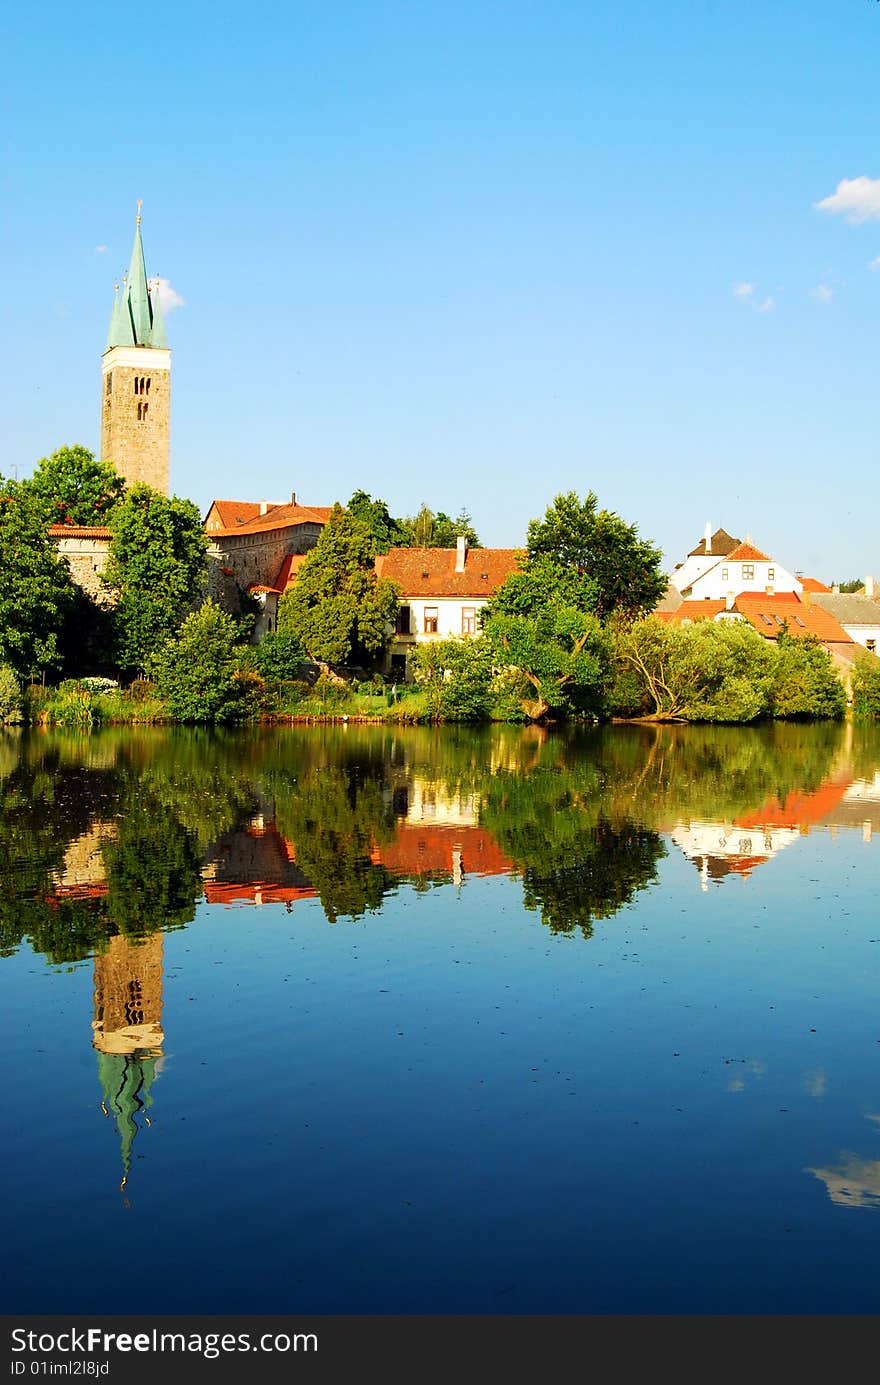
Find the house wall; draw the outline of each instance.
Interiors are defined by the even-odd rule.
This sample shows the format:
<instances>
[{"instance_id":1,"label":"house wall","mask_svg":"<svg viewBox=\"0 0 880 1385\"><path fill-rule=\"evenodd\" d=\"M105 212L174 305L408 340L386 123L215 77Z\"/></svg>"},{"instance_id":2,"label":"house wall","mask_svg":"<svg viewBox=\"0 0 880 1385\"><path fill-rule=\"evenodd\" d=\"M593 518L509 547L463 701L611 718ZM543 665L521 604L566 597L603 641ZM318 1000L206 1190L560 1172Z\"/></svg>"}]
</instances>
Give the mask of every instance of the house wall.
<instances>
[{"instance_id":1,"label":"house wall","mask_svg":"<svg viewBox=\"0 0 880 1385\"><path fill-rule=\"evenodd\" d=\"M877 623L872 625L841 622L842 627L854 642L865 648L872 647L871 642L873 642L873 652L880 652L880 618Z\"/></svg>"},{"instance_id":2,"label":"house wall","mask_svg":"<svg viewBox=\"0 0 880 1385\"><path fill-rule=\"evenodd\" d=\"M479 611L488 604L487 597L476 596L472 597L436 597L401 598L400 606L410 608L410 634L393 634L386 652L386 668L393 668L392 655L397 660L404 656L407 660L405 678L410 679L409 656L414 648L419 645L467 636L463 628L463 610L474 610L475 630L471 638L479 634ZM425 609L434 607L437 612L437 630L433 633L426 631Z\"/></svg>"},{"instance_id":3,"label":"house wall","mask_svg":"<svg viewBox=\"0 0 880 1385\"><path fill-rule=\"evenodd\" d=\"M254 584L273 586L284 558L290 554L305 553L315 546L322 531L321 524L309 522L256 533L238 533L210 534L209 560L218 567L233 568L238 586L245 587Z\"/></svg>"},{"instance_id":4,"label":"house wall","mask_svg":"<svg viewBox=\"0 0 880 1385\"><path fill-rule=\"evenodd\" d=\"M67 560L73 581L91 597L108 601L110 595L102 583L101 577L106 567L109 556L110 539L64 538L54 539L58 553Z\"/></svg>"},{"instance_id":5,"label":"house wall","mask_svg":"<svg viewBox=\"0 0 880 1385\"><path fill-rule=\"evenodd\" d=\"M716 560L716 565L692 582L688 599L724 599L730 591L737 595L743 592L764 592L769 588L775 593L800 593L803 589L802 583L775 561L737 561Z\"/></svg>"}]
</instances>

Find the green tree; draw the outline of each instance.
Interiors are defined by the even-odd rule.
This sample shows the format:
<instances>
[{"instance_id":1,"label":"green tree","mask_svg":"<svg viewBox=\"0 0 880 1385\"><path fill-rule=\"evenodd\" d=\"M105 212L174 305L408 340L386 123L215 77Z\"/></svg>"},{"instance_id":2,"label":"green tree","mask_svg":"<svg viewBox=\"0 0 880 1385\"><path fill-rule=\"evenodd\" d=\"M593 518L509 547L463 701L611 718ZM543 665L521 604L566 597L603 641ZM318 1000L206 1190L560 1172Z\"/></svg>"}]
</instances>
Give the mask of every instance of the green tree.
<instances>
[{"instance_id":1,"label":"green tree","mask_svg":"<svg viewBox=\"0 0 880 1385\"><path fill-rule=\"evenodd\" d=\"M7 664L0 664L0 725L20 722L22 718L22 700L18 677L13 669Z\"/></svg>"},{"instance_id":2,"label":"green tree","mask_svg":"<svg viewBox=\"0 0 880 1385\"><path fill-rule=\"evenodd\" d=\"M238 628L236 621L209 600L184 621L176 638L170 640L153 655L150 669L160 695L176 720L191 723L221 723L236 720L242 713L243 685L239 676Z\"/></svg>"},{"instance_id":3,"label":"green tree","mask_svg":"<svg viewBox=\"0 0 880 1385\"><path fill-rule=\"evenodd\" d=\"M875 653L863 650L856 656L853 674L853 709L856 716L861 719L880 719L880 658Z\"/></svg>"},{"instance_id":4,"label":"green tree","mask_svg":"<svg viewBox=\"0 0 880 1385\"><path fill-rule=\"evenodd\" d=\"M835 670L831 657L814 635L796 639L780 631L777 643L777 655L771 695L771 707L774 717L798 719L841 718L846 708L846 691Z\"/></svg>"},{"instance_id":5,"label":"green tree","mask_svg":"<svg viewBox=\"0 0 880 1385\"><path fill-rule=\"evenodd\" d=\"M575 714L599 716L604 709L604 690L608 679L610 659L610 641L597 618L575 607L552 602L536 614L511 614L493 609L483 624L483 637L492 653L494 665L508 676L513 669L520 674L525 685L520 707L530 720L539 720L549 714L557 716Z\"/></svg>"},{"instance_id":6,"label":"green tree","mask_svg":"<svg viewBox=\"0 0 880 1385\"><path fill-rule=\"evenodd\" d=\"M4 562L0 585L0 663L9 663L22 678L60 665L59 637L75 601L75 590L67 563L59 557L49 537L41 504L26 487L0 478L0 553Z\"/></svg>"},{"instance_id":7,"label":"green tree","mask_svg":"<svg viewBox=\"0 0 880 1385\"><path fill-rule=\"evenodd\" d=\"M282 629L267 633L260 642L252 651L253 663L256 670L264 679L279 681L296 679L300 676L302 664L306 657L306 652L300 640L292 631Z\"/></svg>"},{"instance_id":8,"label":"green tree","mask_svg":"<svg viewBox=\"0 0 880 1385\"><path fill-rule=\"evenodd\" d=\"M749 722L769 712L777 652L743 621L703 621L683 627L671 625L651 616L619 634L616 657L623 668L637 675L654 718L733 722Z\"/></svg>"},{"instance_id":9,"label":"green tree","mask_svg":"<svg viewBox=\"0 0 880 1385\"><path fill-rule=\"evenodd\" d=\"M458 537L462 536L466 538L470 547L478 548L482 546L467 510L463 507L456 518L452 519L442 511L433 512L424 502L416 515L400 521L404 536L399 542L406 546L426 548L451 548L456 546Z\"/></svg>"},{"instance_id":10,"label":"green tree","mask_svg":"<svg viewBox=\"0 0 880 1385\"><path fill-rule=\"evenodd\" d=\"M43 506L48 523L93 526L105 524L110 511L123 495L124 482L110 463L97 461L92 452L80 445L62 447L39 461L33 475L23 484Z\"/></svg>"},{"instance_id":11,"label":"green tree","mask_svg":"<svg viewBox=\"0 0 880 1385\"><path fill-rule=\"evenodd\" d=\"M426 644L415 650L413 656L415 680L427 696L431 713L436 721L471 722L487 719L490 710L491 651L488 641L478 638L439 641Z\"/></svg>"},{"instance_id":12,"label":"green tree","mask_svg":"<svg viewBox=\"0 0 880 1385\"><path fill-rule=\"evenodd\" d=\"M540 559L547 560L546 571L555 572L560 586L574 576L589 580L591 605L584 606L604 621L617 612L628 620L653 609L666 587L666 580L660 570L661 552L655 545L638 537L636 525L628 525L614 512L597 509L597 496L591 490L582 503L574 491L557 495L542 519L530 521L527 533L527 561L529 565ZM588 589L584 584L584 601Z\"/></svg>"},{"instance_id":13,"label":"green tree","mask_svg":"<svg viewBox=\"0 0 880 1385\"><path fill-rule=\"evenodd\" d=\"M306 556L293 585L283 596L279 605L279 628L295 635L312 658L332 663L346 663L351 658L363 664L381 652L400 597L398 585L376 575L374 564L373 536L365 524L336 504L315 547Z\"/></svg>"},{"instance_id":14,"label":"green tree","mask_svg":"<svg viewBox=\"0 0 880 1385\"><path fill-rule=\"evenodd\" d=\"M203 587L208 542L197 507L189 500L163 496L142 483L131 488L109 518L113 535L103 582L117 598L114 613L118 665L127 670L144 669L153 653L172 637L195 603Z\"/></svg>"},{"instance_id":15,"label":"green tree","mask_svg":"<svg viewBox=\"0 0 880 1385\"><path fill-rule=\"evenodd\" d=\"M406 532L401 522L391 516L385 501L378 498L374 499L366 492L360 489L355 491L348 503L347 512L363 523L372 534L375 554L386 553L390 547L404 545L407 541Z\"/></svg>"}]
</instances>

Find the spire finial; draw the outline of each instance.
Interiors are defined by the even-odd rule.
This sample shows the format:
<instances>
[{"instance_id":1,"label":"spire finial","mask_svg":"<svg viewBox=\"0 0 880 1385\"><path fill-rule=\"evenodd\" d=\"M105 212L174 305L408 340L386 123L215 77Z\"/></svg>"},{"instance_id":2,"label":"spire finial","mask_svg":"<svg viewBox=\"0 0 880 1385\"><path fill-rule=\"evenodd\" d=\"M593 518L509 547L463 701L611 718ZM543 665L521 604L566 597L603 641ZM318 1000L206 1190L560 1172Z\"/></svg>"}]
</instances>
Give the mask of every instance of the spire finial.
<instances>
[{"instance_id":1,"label":"spire finial","mask_svg":"<svg viewBox=\"0 0 880 1385\"><path fill-rule=\"evenodd\" d=\"M139 227L141 220L141 215L142 199L137 199L137 213L136 222Z\"/></svg>"}]
</instances>

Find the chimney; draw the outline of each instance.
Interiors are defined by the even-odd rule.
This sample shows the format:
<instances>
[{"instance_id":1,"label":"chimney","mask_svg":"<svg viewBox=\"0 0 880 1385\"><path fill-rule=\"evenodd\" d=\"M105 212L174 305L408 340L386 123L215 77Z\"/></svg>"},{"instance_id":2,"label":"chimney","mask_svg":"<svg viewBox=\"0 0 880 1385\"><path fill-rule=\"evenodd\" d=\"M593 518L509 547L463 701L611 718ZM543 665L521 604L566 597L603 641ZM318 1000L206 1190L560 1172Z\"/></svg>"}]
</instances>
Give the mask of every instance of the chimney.
<instances>
[{"instance_id":1,"label":"chimney","mask_svg":"<svg viewBox=\"0 0 880 1385\"><path fill-rule=\"evenodd\" d=\"M291 492L290 505L297 505L296 491Z\"/></svg>"},{"instance_id":2,"label":"chimney","mask_svg":"<svg viewBox=\"0 0 880 1385\"><path fill-rule=\"evenodd\" d=\"M710 554L712 550L711 545L711 523L707 520L704 531L704 539L705 553Z\"/></svg>"},{"instance_id":3,"label":"chimney","mask_svg":"<svg viewBox=\"0 0 880 1385\"><path fill-rule=\"evenodd\" d=\"M269 502L264 500L259 502L259 512L261 516L265 515L268 511L269 507Z\"/></svg>"},{"instance_id":4,"label":"chimney","mask_svg":"<svg viewBox=\"0 0 880 1385\"><path fill-rule=\"evenodd\" d=\"M455 572L460 573L464 572L465 568L467 549L467 537L458 535L457 540L456 553Z\"/></svg>"},{"instance_id":5,"label":"chimney","mask_svg":"<svg viewBox=\"0 0 880 1385\"><path fill-rule=\"evenodd\" d=\"M812 599L811 593L804 588L799 595L801 603L805 606L810 607Z\"/></svg>"},{"instance_id":6,"label":"chimney","mask_svg":"<svg viewBox=\"0 0 880 1385\"><path fill-rule=\"evenodd\" d=\"M864 578L864 593L866 597L873 599L875 595L875 580L873 575L869 575Z\"/></svg>"},{"instance_id":7,"label":"chimney","mask_svg":"<svg viewBox=\"0 0 880 1385\"><path fill-rule=\"evenodd\" d=\"M732 591L728 591L725 600L725 609L728 611L733 611L735 603L735 593Z\"/></svg>"}]
</instances>

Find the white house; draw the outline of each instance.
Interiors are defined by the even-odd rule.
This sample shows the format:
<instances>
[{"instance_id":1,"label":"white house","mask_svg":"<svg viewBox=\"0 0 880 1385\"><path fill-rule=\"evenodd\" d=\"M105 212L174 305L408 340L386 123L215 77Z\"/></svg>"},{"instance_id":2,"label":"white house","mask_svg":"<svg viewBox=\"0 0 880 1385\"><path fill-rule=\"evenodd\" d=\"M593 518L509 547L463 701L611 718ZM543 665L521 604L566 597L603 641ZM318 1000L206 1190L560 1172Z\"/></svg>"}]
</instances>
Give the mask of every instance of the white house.
<instances>
[{"instance_id":1,"label":"white house","mask_svg":"<svg viewBox=\"0 0 880 1385\"><path fill-rule=\"evenodd\" d=\"M456 549L394 548L376 558L376 573L398 583L402 594L389 650L389 671L403 681L410 677L409 658L416 645L458 637L475 637L479 632L479 612L508 577L518 570L523 551L515 549L469 548L465 538L459 537Z\"/></svg>"},{"instance_id":2,"label":"white house","mask_svg":"<svg viewBox=\"0 0 880 1385\"><path fill-rule=\"evenodd\" d=\"M707 523L704 539L673 572L672 583L686 600L720 600L746 592L759 592L769 595L803 592L803 584L800 579L755 546L748 539L744 542L734 539L722 529L710 535Z\"/></svg>"}]
</instances>

